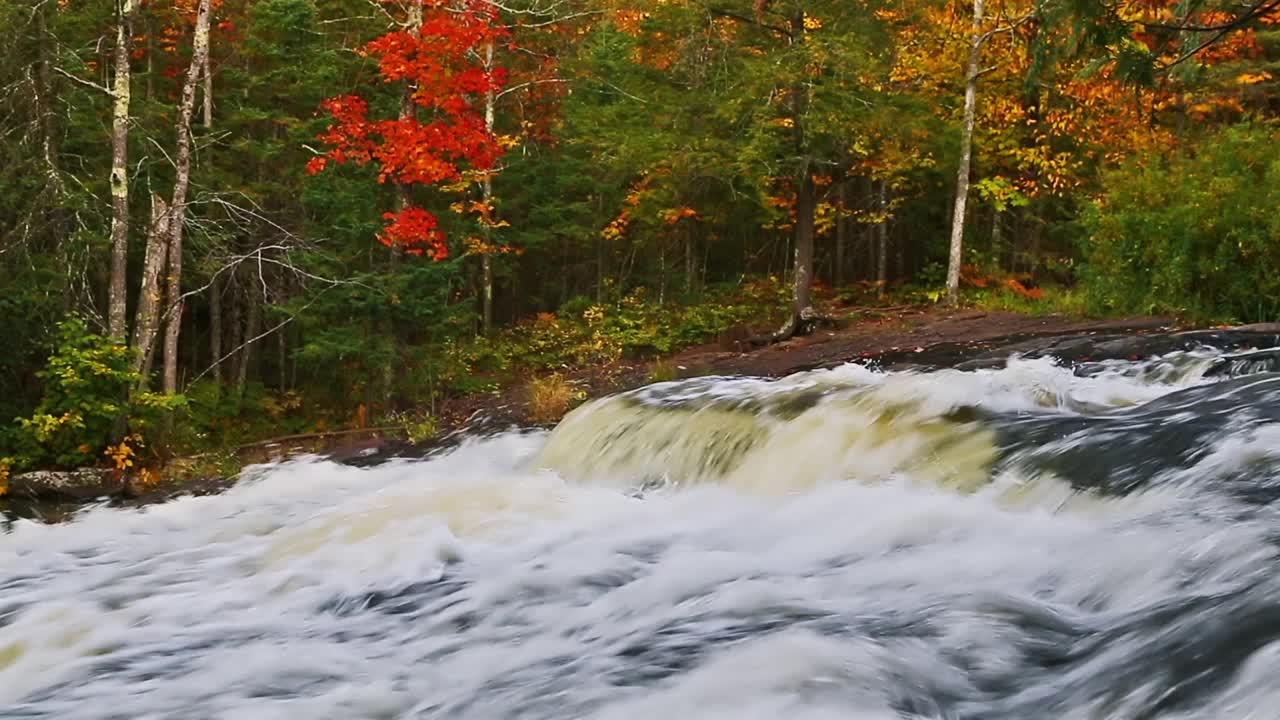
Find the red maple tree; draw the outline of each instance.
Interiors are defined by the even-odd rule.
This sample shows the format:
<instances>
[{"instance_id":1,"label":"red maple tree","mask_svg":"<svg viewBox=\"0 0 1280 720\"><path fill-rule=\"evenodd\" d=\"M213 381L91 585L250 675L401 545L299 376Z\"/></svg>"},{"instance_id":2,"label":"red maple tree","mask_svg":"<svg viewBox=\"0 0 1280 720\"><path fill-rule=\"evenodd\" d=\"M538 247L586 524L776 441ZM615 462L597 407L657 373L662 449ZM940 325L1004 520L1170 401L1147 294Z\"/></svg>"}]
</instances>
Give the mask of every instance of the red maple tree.
<instances>
[{"instance_id":1,"label":"red maple tree","mask_svg":"<svg viewBox=\"0 0 1280 720\"><path fill-rule=\"evenodd\" d=\"M408 83L415 112L406 116L380 120L370 119L368 104L358 96L333 97L321 103L334 120L318 138L329 149L307 164L311 175L320 172L330 163L378 164L378 181L425 185L460 182L466 170L489 171L503 152L495 134L485 127L482 103L487 92L501 88L507 79L505 70L495 67L487 72L479 63L479 51L485 44L505 40L509 33L497 24L496 8L485 0L453 1L423 0L422 22L418 33L398 29L369 42L362 50L377 61L383 81ZM382 217L389 221L377 238L384 244L414 255L428 255L439 261L449 253L435 215L411 204Z\"/></svg>"}]
</instances>

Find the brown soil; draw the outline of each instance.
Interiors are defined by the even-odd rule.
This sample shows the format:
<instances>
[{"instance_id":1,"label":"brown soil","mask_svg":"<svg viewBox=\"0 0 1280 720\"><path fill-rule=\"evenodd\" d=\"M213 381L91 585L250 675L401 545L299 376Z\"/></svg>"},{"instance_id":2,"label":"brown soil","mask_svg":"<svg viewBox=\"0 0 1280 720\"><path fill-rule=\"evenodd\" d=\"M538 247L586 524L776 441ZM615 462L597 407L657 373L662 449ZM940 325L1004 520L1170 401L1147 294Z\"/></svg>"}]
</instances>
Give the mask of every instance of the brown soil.
<instances>
[{"instance_id":1,"label":"brown soil","mask_svg":"<svg viewBox=\"0 0 1280 720\"><path fill-rule=\"evenodd\" d=\"M1175 322L1169 318L1151 317L1084 321L1058 316L1034 317L1015 313L931 308L900 308L883 311L869 311L840 328L818 331L810 335L745 353L727 353L714 346L695 348L673 357L670 362L690 368L704 368L717 374L743 374L777 377L803 370L905 351L909 352L947 343L987 346L1030 336L1147 331L1172 328Z\"/></svg>"}]
</instances>

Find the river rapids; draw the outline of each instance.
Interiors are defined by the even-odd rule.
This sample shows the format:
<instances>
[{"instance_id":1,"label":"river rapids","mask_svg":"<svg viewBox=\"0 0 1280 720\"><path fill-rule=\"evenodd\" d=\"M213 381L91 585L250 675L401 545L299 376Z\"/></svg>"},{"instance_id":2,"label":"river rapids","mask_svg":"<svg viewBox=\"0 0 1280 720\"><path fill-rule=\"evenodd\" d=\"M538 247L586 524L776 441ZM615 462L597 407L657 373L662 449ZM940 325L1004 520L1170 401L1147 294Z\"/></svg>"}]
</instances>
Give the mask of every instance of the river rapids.
<instances>
[{"instance_id":1,"label":"river rapids","mask_svg":"<svg viewBox=\"0 0 1280 720\"><path fill-rule=\"evenodd\" d=\"M251 468L229 492L142 508L89 507L64 524L13 519L0 537L0 716L7 720L282 719L775 719L1267 719L1280 712L1280 377L1268 363L1205 346L1140 358L1065 364L1050 357L1013 357L987 368L878 370L854 364L777 379L699 378L659 384L586 404L551 431L512 431L473 438L424 458L354 468L313 457Z\"/></svg>"}]
</instances>

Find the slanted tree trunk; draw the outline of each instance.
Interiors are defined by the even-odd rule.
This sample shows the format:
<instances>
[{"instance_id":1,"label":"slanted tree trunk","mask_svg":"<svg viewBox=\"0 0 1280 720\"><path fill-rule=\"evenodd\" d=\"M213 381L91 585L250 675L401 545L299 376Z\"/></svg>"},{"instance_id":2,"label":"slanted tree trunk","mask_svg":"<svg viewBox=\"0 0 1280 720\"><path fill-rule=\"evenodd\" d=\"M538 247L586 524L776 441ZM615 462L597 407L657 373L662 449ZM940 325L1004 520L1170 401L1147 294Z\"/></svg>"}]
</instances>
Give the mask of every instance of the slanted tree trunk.
<instances>
[{"instance_id":1,"label":"slanted tree trunk","mask_svg":"<svg viewBox=\"0 0 1280 720\"><path fill-rule=\"evenodd\" d=\"M166 265L171 217L167 203L157 194L151 193L151 214L145 251L144 268L137 301L132 345L136 350L135 369L143 376L139 383L141 388L147 387L154 357L155 341L159 328L163 289L160 276Z\"/></svg>"},{"instance_id":2,"label":"slanted tree trunk","mask_svg":"<svg viewBox=\"0 0 1280 720\"><path fill-rule=\"evenodd\" d=\"M193 39L193 54L180 99L177 127L176 177L170 209L170 236L168 254L167 296L169 305L164 347L164 392L170 395L177 394L178 343L183 313L181 293L182 260L186 197L189 186L192 137L191 128L197 82L208 57L211 0L200 0Z\"/></svg>"},{"instance_id":3,"label":"slanted tree trunk","mask_svg":"<svg viewBox=\"0 0 1280 720\"><path fill-rule=\"evenodd\" d=\"M124 340L126 332L128 232L129 226L128 146L131 92L130 47L133 36L132 27L137 8L136 0L117 0L117 21L113 68L112 103L112 160L109 183L112 205L111 240L112 244L108 294L108 333L115 340Z\"/></svg>"},{"instance_id":4,"label":"slanted tree trunk","mask_svg":"<svg viewBox=\"0 0 1280 720\"><path fill-rule=\"evenodd\" d=\"M973 0L972 30L967 68L962 126L960 159L957 174L957 183L952 222L946 292L947 303L953 306L958 303L959 278L966 213L970 184L972 144L975 123L976 91L980 70L979 66L981 46L985 39L981 31L983 18L984 0Z\"/></svg>"}]
</instances>

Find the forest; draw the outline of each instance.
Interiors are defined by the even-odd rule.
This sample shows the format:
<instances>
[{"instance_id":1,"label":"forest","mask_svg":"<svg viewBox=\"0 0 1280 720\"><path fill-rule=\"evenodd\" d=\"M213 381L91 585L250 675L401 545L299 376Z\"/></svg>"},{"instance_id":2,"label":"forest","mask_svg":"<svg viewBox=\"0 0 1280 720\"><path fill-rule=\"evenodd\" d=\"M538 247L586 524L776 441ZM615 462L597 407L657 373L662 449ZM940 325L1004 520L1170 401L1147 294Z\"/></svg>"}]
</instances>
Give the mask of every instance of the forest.
<instances>
[{"instance_id":1,"label":"forest","mask_svg":"<svg viewBox=\"0 0 1280 720\"><path fill-rule=\"evenodd\" d=\"M404 0L7 0L0 4L0 328L0 475L30 468L149 464L164 454L207 450L289 433L395 424L428 435L443 400L629 357L657 357L745 326L761 344L814 330L830 304L1003 302L1016 307L1106 315L1165 313L1202 322L1280 320L1280 0Z\"/></svg>"}]
</instances>

